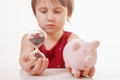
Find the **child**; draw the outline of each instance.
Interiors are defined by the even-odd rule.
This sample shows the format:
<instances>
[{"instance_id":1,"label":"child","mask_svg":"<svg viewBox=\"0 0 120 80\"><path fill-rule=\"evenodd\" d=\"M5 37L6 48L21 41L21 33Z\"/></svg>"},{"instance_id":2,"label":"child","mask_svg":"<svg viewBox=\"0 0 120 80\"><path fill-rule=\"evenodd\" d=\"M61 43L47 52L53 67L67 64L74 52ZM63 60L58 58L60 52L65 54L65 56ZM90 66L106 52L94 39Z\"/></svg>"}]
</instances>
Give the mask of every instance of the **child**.
<instances>
[{"instance_id":1,"label":"child","mask_svg":"<svg viewBox=\"0 0 120 80\"><path fill-rule=\"evenodd\" d=\"M64 65L67 63L64 63L63 58L63 50L66 44L73 39L79 38L79 37L71 32L65 31L64 30L64 25L66 20L69 20L70 16L71 17L73 10L73 6L74 0L32 0L32 8L35 16L41 29L45 31L47 35L47 39L42 46L39 47L39 50L45 54L46 58L39 58L38 61L35 57L31 58L30 59L29 54L33 53L34 48L32 44L27 40L27 34L24 35L22 39L21 47L20 64L24 70L28 72L29 74L34 75L38 75L42 73L46 68L65 68L69 71L71 71L70 66L68 65ZM85 76L84 77L88 76L90 77L94 75L95 69L93 66L90 70L87 70L86 67L83 71L79 71L77 74L73 74L74 78L75 77Z\"/></svg>"}]
</instances>

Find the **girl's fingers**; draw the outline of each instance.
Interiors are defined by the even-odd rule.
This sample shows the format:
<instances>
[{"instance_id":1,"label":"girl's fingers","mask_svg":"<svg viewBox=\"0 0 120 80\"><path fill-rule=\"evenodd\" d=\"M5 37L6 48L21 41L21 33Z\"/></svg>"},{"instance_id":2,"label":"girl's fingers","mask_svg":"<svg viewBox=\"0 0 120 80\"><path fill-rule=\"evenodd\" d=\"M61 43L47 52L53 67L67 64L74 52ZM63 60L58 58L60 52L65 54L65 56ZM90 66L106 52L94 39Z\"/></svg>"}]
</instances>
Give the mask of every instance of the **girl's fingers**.
<instances>
[{"instance_id":1,"label":"girl's fingers","mask_svg":"<svg viewBox=\"0 0 120 80\"><path fill-rule=\"evenodd\" d=\"M95 71L95 67L93 67L90 69L86 67L85 66L84 70L80 71L77 71L72 75L77 78L82 77L92 77L94 75Z\"/></svg>"},{"instance_id":2,"label":"girl's fingers","mask_svg":"<svg viewBox=\"0 0 120 80\"><path fill-rule=\"evenodd\" d=\"M76 73L72 75L74 75L74 77L79 78L81 74L81 72L80 71L76 71Z\"/></svg>"},{"instance_id":3,"label":"girl's fingers","mask_svg":"<svg viewBox=\"0 0 120 80\"><path fill-rule=\"evenodd\" d=\"M95 67L92 67L89 72L88 75L88 76L92 77L94 75L95 71Z\"/></svg>"},{"instance_id":4,"label":"girl's fingers","mask_svg":"<svg viewBox=\"0 0 120 80\"><path fill-rule=\"evenodd\" d=\"M89 72L89 68L85 67L83 73L82 72L81 76L86 77L87 77Z\"/></svg>"},{"instance_id":5,"label":"girl's fingers","mask_svg":"<svg viewBox=\"0 0 120 80\"><path fill-rule=\"evenodd\" d=\"M34 58L24 64L24 69L29 72L34 65L35 65L36 59L37 58Z\"/></svg>"},{"instance_id":6,"label":"girl's fingers","mask_svg":"<svg viewBox=\"0 0 120 80\"><path fill-rule=\"evenodd\" d=\"M48 59L45 59L39 58L36 63L36 64L33 69L29 72L31 75L39 75L41 73L47 68L48 64Z\"/></svg>"},{"instance_id":7,"label":"girl's fingers","mask_svg":"<svg viewBox=\"0 0 120 80\"><path fill-rule=\"evenodd\" d=\"M48 64L48 59L43 58L42 60L43 62L40 68L39 69L39 73L41 73L47 68Z\"/></svg>"},{"instance_id":8,"label":"girl's fingers","mask_svg":"<svg viewBox=\"0 0 120 80\"><path fill-rule=\"evenodd\" d=\"M21 55L23 59L24 62L27 62L29 58L29 55L23 54L25 55Z\"/></svg>"},{"instance_id":9,"label":"girl's fingers","mask_svg":"<svg viewBox=\"0 0 120 80\"><path fill-rule=\"evenodd\" d=\"M32 74L38 74L39 69L42 65L43 62L41 58L39 58L32 69L31 68L30 74L34 75Z\"/></svg>"},{"instance_id":10,"label":"girl's fingers","mask_svg":"<svg viewBox=\"0 0 120 80\"><path fill-rule=\"evenodd\" d=\"M49 61L47 57L46 59L46 66L45 64L46 68L47 68L49 64Z\"/></svg>"},{"instance_id":11,"label":"girl's fingers","mask_svg":"<svg viewBox=\"0 0 120 80\"><path fill-rule=\"evenodd\" d=\"M69 65L65 64L66 71L71 72L71 67Z\"/></svg>"}]
</instances>

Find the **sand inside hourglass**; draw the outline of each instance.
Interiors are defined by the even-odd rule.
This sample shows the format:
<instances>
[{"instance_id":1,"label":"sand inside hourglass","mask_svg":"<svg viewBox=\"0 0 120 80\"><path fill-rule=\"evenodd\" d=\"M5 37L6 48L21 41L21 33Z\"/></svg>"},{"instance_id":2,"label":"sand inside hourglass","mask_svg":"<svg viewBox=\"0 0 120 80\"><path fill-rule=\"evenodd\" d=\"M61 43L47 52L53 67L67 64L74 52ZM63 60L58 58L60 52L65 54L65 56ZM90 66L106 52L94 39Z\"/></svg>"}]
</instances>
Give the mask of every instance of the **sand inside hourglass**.
<instances>
[{"instance_id":1,"label":"sand inside hourglass","mask_svg":"<svg viewBox=\"0 0 120 80\"><path fill-rule=\"evenodd\" d=\"M35 38L30 38L29 40L33 45L38 46L42 43L44 42L45 38L46 37L37 37Z\"/></svg>"}]
</instances>

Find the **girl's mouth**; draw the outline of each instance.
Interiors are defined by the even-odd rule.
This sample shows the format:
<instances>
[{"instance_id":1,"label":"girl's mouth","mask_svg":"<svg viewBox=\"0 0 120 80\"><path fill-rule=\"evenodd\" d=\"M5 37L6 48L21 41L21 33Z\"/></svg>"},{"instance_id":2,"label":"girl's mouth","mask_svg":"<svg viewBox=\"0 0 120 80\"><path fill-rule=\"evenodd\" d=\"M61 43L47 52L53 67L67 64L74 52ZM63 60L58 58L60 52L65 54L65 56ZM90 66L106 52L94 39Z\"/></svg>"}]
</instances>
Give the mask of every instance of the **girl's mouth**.
<instances>
[{"instance_id":1,"label":"girl's mouth","mask_svg":"<svg viewBox=\"0 0 120 80\"><path fill-rule=\"evenodd\" d=\"M49 28L56 26L53 24L48 24L46 25L48 29Z\"/></svg>"}]
</instances>

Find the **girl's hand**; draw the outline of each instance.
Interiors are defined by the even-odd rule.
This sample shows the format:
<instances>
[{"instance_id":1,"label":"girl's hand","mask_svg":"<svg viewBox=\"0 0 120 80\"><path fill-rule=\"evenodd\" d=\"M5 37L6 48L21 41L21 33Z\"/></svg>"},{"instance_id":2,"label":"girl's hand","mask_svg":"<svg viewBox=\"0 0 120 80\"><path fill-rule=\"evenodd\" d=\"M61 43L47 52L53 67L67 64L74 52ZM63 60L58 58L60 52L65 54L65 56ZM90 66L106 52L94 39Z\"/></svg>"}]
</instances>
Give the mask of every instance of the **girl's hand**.
<instances>
[{"instance_id":1,"label":"girl's hand","mask_svg":"<svg viewBox=\"0 0 120 80\"><path fill-rule=\"evenodd\" d=\"M24 60L23 69L29 73L29 74L34 75L40 75L47 67L49 63L48 59L46 58L38 58L34 57L30 58L28 54L27 56L24 56L23 59Z\"/></svg>"},{"instance_id":2,"label":"girl's hand","mask_svg":"<svg viewBox=\"0 0 120 80\"><path fill-rule=\"evenodd\" d=\"M86 67L85 66L84 70L80 71L78 71L74 74L72 75L77 78L82 77L92 77L94 75L95 71L95 67L93 67L89 69ZM67 71L72 73L71 67L67 65L66 68Z\"/></svg>"}]
</instances>

